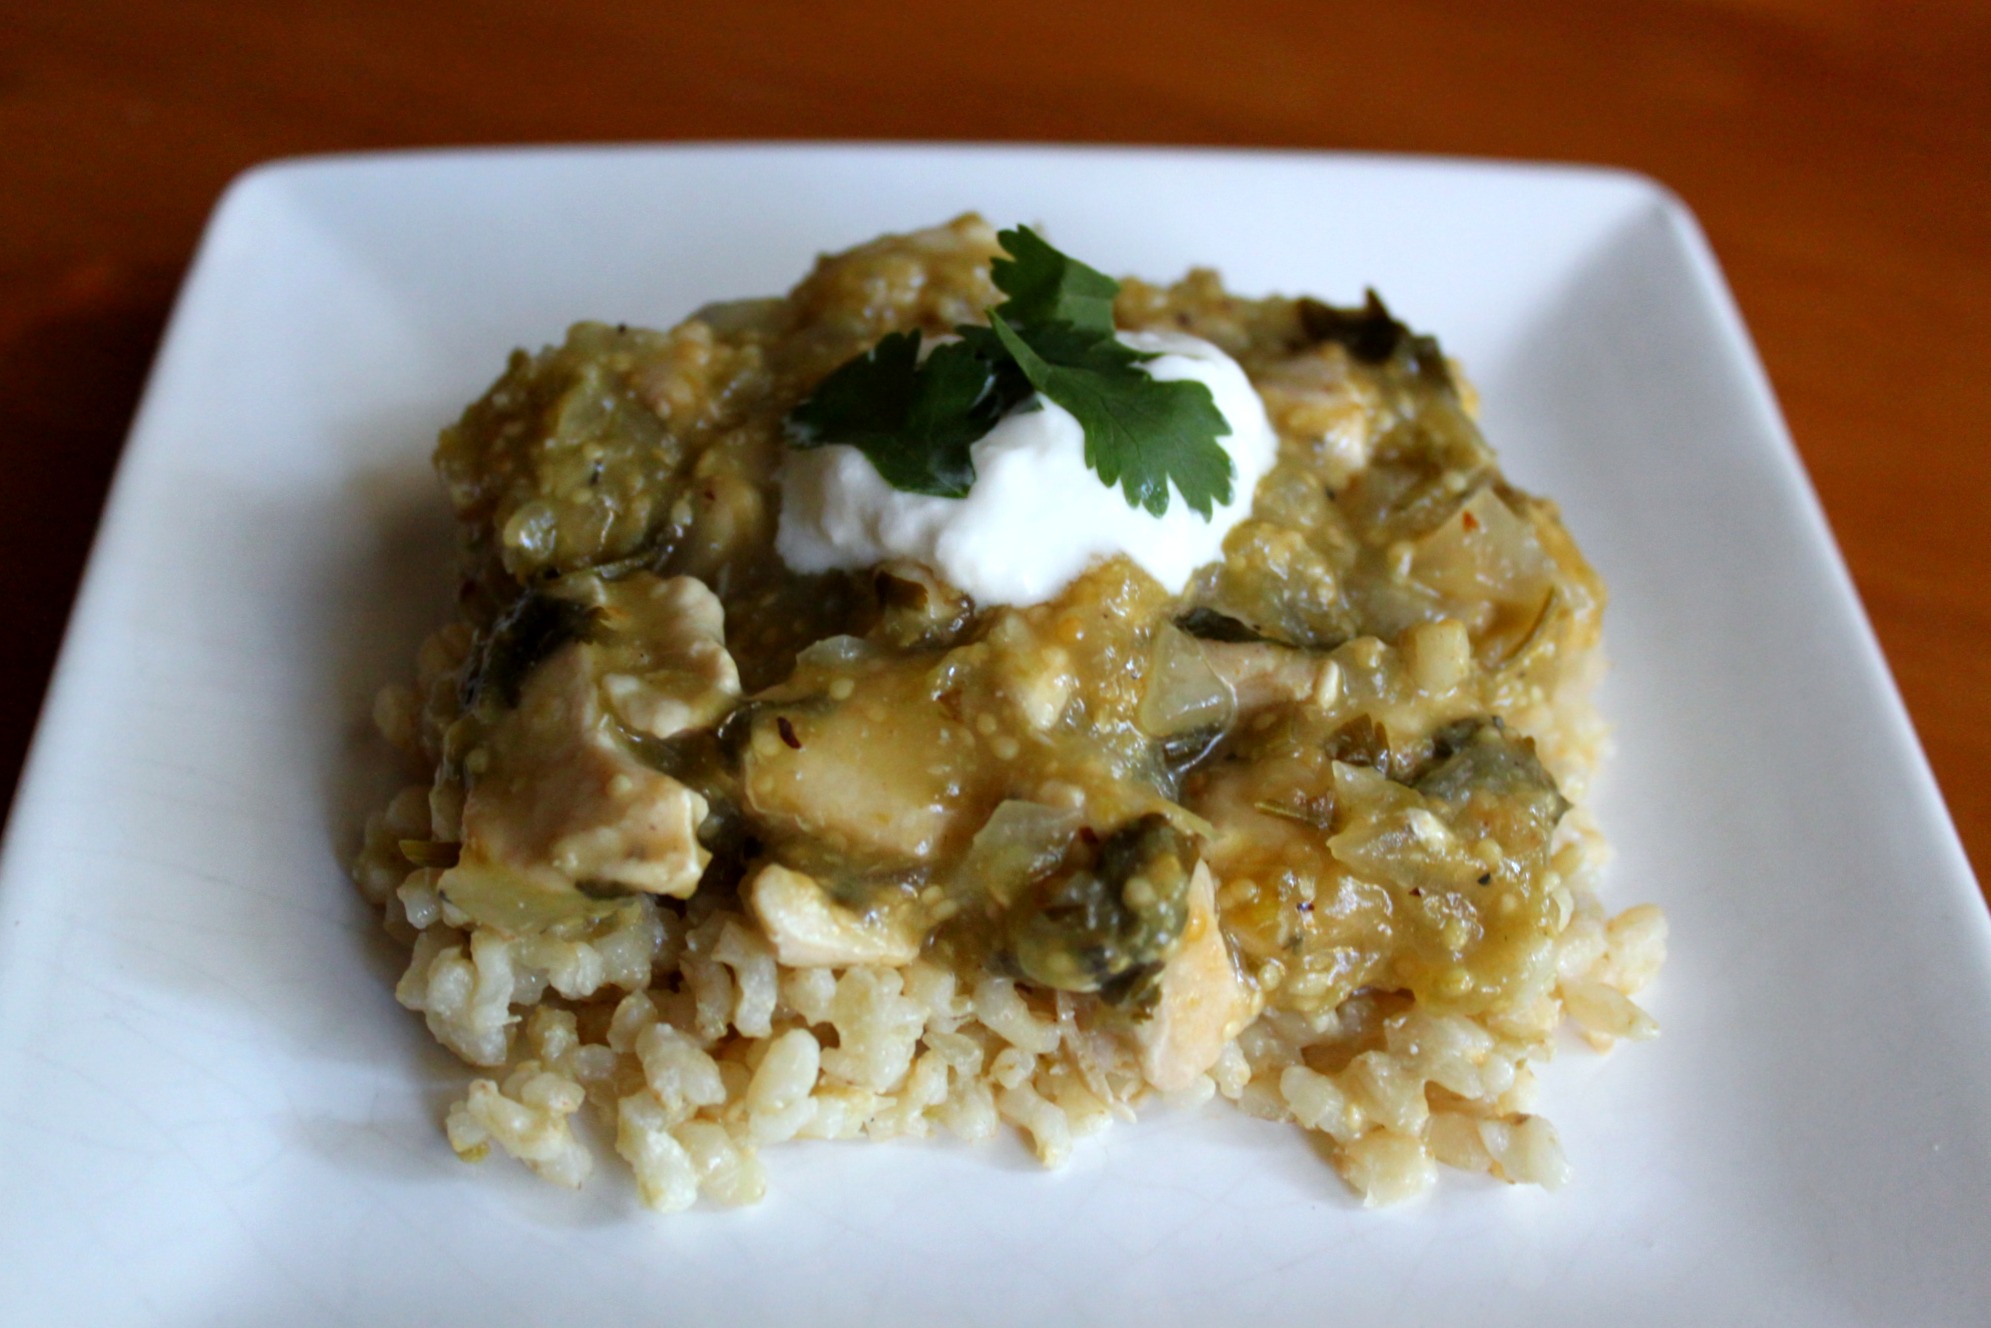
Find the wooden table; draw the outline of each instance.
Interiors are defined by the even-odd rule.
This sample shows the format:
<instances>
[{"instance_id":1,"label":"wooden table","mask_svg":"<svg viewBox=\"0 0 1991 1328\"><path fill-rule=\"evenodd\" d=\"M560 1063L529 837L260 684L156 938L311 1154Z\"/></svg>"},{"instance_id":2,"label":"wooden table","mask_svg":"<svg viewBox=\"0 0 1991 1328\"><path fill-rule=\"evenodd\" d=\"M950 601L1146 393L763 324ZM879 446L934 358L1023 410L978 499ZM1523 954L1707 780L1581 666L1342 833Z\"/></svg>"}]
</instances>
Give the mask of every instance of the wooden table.
<instances>
[{"instance_id":1,"label":"wooden table","mask_svg":"<svg viewBox=\"0 0 1991 1328\"><path fill-rule=\"evenodd\" d=\"M112 467L166 312L208 209L231 175L260 160L287 154L411 145L625 139L906 138L1192 143L1453 153L1611 163L1650 173L1677 189L1701 217L1733 283L1982 881L1991 881L1991 297L1991 7L1980 0L1623 0L1148 3L822 4L415 1L298 5L238 0L0 0L0 556L13 625L0 667L0 789L15 779Z\"/></svg>"}]
</instances>

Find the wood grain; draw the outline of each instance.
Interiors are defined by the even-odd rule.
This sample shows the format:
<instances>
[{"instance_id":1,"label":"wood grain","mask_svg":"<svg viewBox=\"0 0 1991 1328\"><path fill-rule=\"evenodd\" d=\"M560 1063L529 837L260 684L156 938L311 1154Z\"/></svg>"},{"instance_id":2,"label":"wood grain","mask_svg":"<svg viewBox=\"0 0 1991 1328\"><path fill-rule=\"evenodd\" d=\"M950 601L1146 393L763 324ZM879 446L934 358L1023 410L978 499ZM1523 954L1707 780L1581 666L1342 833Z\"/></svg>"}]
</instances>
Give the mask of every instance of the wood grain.
<instances>
[{"instance_id":1,"label":"wood grain","mask_svg":"<svg viewBox=\"0 0 1991 1328\"><path fill-rule=\"evenodd\" d=\"M1701 216L1734 286L1982 881L1991 870L1991 420L1991 7L1974 0L1902 5L1874 0L1566 0L1094 4L1015 0L1000 6L440 1L295 5L244 0L0 2L0 574L12 588L10 645L0 656L0 788L14 781L114 461L170 300L211 203L235 172L268 157L335 150L470 143L739 138L898 138L1186 143L1435 152L1610 163L1648 172L1674 187Z\"/></svg>"}]
</instances>

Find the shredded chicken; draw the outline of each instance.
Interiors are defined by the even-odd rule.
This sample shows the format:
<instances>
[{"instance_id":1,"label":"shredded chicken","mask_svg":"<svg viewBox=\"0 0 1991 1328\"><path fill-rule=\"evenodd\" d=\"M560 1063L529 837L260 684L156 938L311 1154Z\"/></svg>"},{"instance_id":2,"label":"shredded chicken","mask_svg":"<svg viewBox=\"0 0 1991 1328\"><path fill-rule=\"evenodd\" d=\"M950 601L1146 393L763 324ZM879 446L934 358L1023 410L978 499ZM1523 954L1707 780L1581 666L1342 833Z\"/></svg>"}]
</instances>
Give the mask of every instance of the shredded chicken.
<instances>
[{"instance_id":1,"label":"shredded chicken","mask_svg":"<svg viewBox=\"0 0 1991 1328\"><path fill-rule=\"evenodd\" d=\"M1165 1093L1184 1090L1215 1064L1224 1047L1258 1014L1257 1004L1237 972L1216 917L1214 880L1207 866L1199 863L1191 882L1188 915L1180 947L1161 972L1158 1001L1152 1015L1138 1029L1143 1071L1150 1083Z\"/></svg>"},{"instance_id":2,"label":"shredded chicken","mask_svg":"<svg viewBox=\"0 0 1991 1328\"><path fill-rule=\"evenodd\" d=\"M1239 713L1244 715L1272 705L1297 700L1330 699L1338 678L1338 666L1326 656L1266 642L1204 642L1200 643L1206 660L1235 694Z\"/></svg>"}]
</instances>

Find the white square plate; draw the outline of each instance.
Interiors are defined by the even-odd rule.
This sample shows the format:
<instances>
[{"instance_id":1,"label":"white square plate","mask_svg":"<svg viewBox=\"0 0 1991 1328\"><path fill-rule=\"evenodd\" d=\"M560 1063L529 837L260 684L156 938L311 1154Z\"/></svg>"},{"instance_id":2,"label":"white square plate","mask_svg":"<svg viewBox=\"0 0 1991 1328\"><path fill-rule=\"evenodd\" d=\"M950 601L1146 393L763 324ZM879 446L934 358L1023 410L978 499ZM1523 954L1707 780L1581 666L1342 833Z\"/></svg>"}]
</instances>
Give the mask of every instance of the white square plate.
<instances>
[{"instance_id":1,"label":"white square plate","mask_svg":"<svg viewBox=\"0 0 1991 1328\"><path fill-rule=\"evenodd\" d=\"M221 205L174 319L115 487L0 862L0 1321L24 1324L775 1323L1964 1324L1991 1312L1991 924L1716 266L1686 211L1647 180L1595 170L1309 155L1036 149L721 147L416 155L286 163L246 176ZM426 465L433 432L490 381L513 345L546 343L579 317L668 325L707 299L785 290L817 252L975 208L1000 221L1042 221L1061 244L1109 269L1169 279L1194 262L1219 266L1233 288L1356 298L1367 283L1464 361L1483 390L1487 430L1519 483L1553 495L1613 589L1607 706L1619 733L1599 810L1619 849L1607 902L1659 901L1673 920L1674 958L1649 997L1664 1038L1600 1058L1573 1047L1552 1066L1544 1102L1577 1171L1557 1195L1454 1175L1410 1211L1362 1211L1296 1130L1248 1120L1222 1104L1108 1131L1061 1173L1042 1173L1017 1145L794 1145L768 1150L773 1192L759 1208L651 1217L612 1165L574 1196L501 1159L474 1170L451 1157L438 1116L464 1075L389 994L398 962L340 868L368 798L368 700L448 603L452 533Z\"/></svg>"}]
</instances>

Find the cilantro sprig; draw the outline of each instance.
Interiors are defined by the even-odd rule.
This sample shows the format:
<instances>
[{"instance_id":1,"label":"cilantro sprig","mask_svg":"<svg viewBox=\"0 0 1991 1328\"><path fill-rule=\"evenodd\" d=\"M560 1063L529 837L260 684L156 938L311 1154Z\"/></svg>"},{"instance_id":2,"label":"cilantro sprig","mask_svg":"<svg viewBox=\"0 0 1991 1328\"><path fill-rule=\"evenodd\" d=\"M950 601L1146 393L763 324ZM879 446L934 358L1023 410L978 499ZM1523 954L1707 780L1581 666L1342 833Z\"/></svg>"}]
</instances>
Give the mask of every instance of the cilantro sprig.
<instances>
[{"instance_id":1,"label":"cilantro sprig","mask_svg":"<svg viewBox=\"0 0 1991 1328\"><path fill-rule=\"evenodd\" d=\"M1231 432L1208 387L1195 381L1158 381L1140 366L1153 357L1116 340L1112 306L1120 283L1059 251L1027 227L998 234L1004 254L992 263L992 279L1006 299L988 312L989 324L957 327L961 340L939 345L922 359L920 332L890 333L869 351L834 370L787 419L789 442L802 449L842 443L859 449L888 483L903 491L958 498L968 493L975 477L970 448L1008 411L1037 392L1070 412L1083 427L1086 463L1110 487L1118 486L1129 504L1160 517L1171 502L1171 486L1206 520L1231 499L1236 468L1218 439Z\"/></svg>"}]
</instances>

